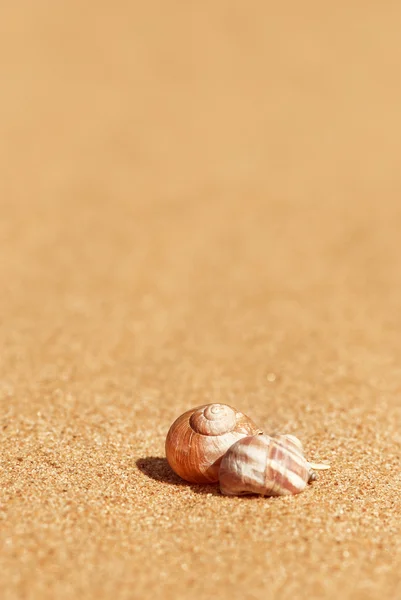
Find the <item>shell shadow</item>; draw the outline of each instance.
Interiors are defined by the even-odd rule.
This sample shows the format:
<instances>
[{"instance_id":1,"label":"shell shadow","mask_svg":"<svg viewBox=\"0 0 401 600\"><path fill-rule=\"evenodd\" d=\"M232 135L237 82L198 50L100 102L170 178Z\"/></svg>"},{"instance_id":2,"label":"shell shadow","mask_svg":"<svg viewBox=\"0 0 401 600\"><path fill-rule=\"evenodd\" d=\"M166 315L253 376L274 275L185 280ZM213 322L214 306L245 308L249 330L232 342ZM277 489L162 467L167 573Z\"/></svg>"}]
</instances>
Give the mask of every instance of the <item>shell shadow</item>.
<instances>
[{"instance_id":1,"label":"shell shadow","mask_svg":"<svg viewBox=\"0 0 401 600\"><path fill-rule=\"evenodd\" d=\"M168 484L190 488L194 492L200 494L209 494L221 496L219 489L218 484L209 484L205 485L188 483L175 474L169 465L166 458L162 457L149 456L136 460L136 465L141 472L148 477L156 481Z\"/></svg>"}]
</instances>

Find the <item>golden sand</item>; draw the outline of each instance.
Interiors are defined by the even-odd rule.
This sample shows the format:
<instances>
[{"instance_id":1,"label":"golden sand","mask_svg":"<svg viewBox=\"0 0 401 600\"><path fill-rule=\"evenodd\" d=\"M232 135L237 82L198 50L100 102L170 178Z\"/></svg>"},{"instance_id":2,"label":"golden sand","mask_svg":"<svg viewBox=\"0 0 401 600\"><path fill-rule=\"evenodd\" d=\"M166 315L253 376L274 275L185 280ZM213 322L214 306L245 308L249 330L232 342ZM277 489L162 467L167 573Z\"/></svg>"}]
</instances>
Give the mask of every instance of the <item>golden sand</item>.
<instances>
[{"instance_id":1,"label":"golden sand","mask_svg":"<svg viewBox=\"0 0 401 600\"><path fill-rule=\"evenodd\" d=\"M320 2L123 2L52 2L23 0L0 7L2 79L0 102L0 278L0 417L0 596L2 600L260 599L401 599L401 309L401 43L397 5L339 1L331 8ZM210 401L229 402L270 432L294 433L303 441L309 460L330 462L332 467L299 496L275 499L222 497L217 486L186 485L167 468L163 440L172 421L185 409Z\"/></svg>"}]
</instances>

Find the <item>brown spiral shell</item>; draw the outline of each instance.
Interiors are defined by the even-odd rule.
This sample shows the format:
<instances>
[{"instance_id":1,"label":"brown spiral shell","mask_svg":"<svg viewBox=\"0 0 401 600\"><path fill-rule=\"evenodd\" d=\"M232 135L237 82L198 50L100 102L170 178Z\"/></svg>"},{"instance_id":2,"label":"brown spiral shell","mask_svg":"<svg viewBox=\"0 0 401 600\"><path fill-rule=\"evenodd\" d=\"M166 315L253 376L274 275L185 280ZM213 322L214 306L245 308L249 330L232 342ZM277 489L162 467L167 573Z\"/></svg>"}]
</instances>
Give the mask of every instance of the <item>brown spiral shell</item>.
<instances>
[{"instance_id":1,"label":"brown spiral shell","mask_svg":"<svg viewBox=\"0 0 401 600\"><path fill-rule=\"evenodd\" d=\"M277 496L301 493L313 477L313 473L310 465L304 457L301 442L294 436L280 435L275 438L264 435L243 438L231 446L221 461L219 476L221 492L226 495L260 494L266 496Z\"/></svg>"},{"instance_id":2,"label":"brown spiral shell","mask_svg":"<svg viewBox=\"0 0 401 600\"><path fill-rule=\"evenodd\" d=\"M165 448L168 462L172 469L182 478L192 483L212 483L218 481L218 476L221 459L230 446L243 437L262 433L251 419L231 406L224 404L208 404L189 410L179 417L171 426L167 435Z\"/></svg>"}]
</instances>

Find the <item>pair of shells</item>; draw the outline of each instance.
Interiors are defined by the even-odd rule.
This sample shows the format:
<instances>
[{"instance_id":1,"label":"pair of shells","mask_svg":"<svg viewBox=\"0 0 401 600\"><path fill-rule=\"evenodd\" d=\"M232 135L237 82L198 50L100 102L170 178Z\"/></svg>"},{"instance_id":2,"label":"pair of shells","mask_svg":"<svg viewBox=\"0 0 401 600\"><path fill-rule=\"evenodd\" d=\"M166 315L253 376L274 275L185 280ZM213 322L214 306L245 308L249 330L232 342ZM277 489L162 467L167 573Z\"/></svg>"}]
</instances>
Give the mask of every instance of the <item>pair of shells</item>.
<instances>
[{"instance_id":1,"label":"pair of shells","mask_svg":"<svg viewBox=\"0 0 401 600\"><path fill-rule=\"evenodd\" d=\"M295 494L303 491L308 483L315 478L314 469L329 467L325 465L317 465L310 463L305 459L301 442L295 436L287 435L272 436L265 435L248 416L230 406L222 404L209 404L188 411L179 417L171 426L166 439L166 457L172 469L182 478L193 483L211 483L219 481L222 493L226 495L240 495L254 493L264 495L278 495Z\"/></svg>"}]
</instances>

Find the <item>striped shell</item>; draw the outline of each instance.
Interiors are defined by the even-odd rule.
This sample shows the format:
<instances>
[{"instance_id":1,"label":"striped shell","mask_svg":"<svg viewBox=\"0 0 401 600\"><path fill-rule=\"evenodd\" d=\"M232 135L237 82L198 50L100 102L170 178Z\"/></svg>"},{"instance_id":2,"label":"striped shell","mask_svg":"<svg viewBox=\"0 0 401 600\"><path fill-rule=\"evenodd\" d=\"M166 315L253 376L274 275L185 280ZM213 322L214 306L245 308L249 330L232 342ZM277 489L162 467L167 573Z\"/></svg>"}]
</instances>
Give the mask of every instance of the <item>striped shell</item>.
<instances>
[{"instance_id":1,"label":"striped shell","mask_svg":"<svg viewBox=\"0 0 401 600\"><path fill-rule=\"evenodd\" d=\"M221 463L219 477L221 492L226 495L260 494L266 496L277 496L301 493L313 477L313 473L309 464L303 454L302 446L298 439L293 436L281 435L274 438L267 435L261 435L244 438L235 443L226 453Z\"/></svg>"},{"instance_id":2,"label":"striped shell","mask_svg":"<svg viewBox=\"0 0 401 600\"><path fill-rule=\"evenodd\" d=\"M303 456L304 456L304 449L301 441L295 436L291 434L277 434L272 436L276 440L283 445L284 445L289 449Z\"/></svg>"},{"instance_id":3,"label":"striped shell","mask_svg":"<svg viewBox=\"0 0 401 600\"><path fill-rule=\"evenodd\" d=\"M192 483L212 483L218 481L219 469L222 456L235 442L244 437L262 433L250 418L229 405L221 404L208 404L188 411L179 417L171 426L166 439L166 457L171 468L182 478Z\"/></svg>"}]
</instances>

